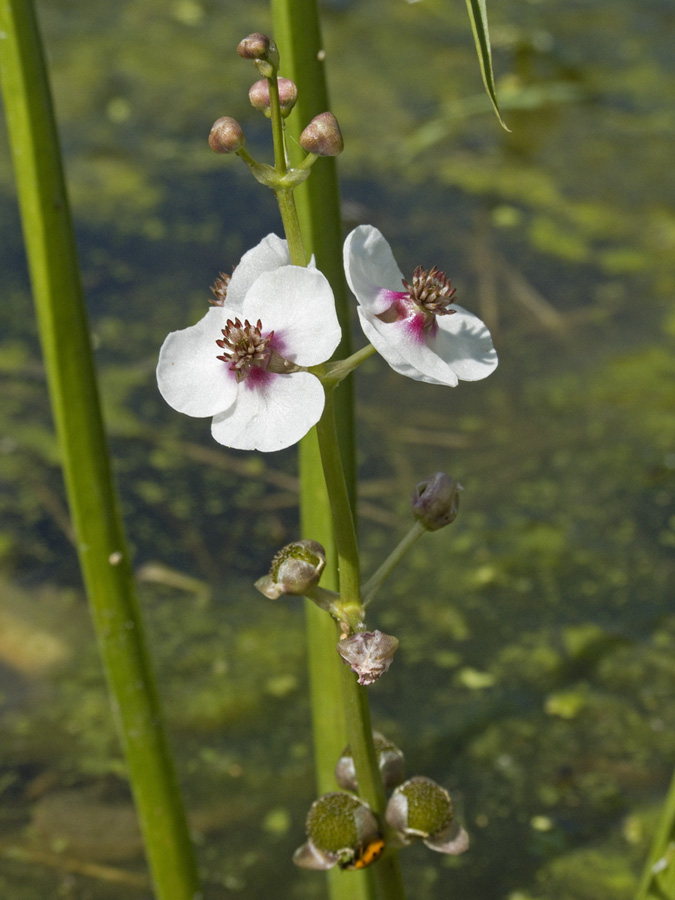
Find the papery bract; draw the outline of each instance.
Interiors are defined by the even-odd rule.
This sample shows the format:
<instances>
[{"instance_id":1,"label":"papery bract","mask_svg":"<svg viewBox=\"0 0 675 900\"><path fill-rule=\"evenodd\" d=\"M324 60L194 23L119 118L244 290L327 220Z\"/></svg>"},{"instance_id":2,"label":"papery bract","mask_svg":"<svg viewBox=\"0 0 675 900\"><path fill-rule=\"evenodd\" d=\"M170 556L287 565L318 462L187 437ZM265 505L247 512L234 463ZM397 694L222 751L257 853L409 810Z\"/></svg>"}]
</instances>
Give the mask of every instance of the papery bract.
<instances>
[{"instance_id":1,"label":"papery bract","mask_svg":"<svg viewBox=\"0 0 675 900\"><path fill-rule=\"evenodd\" d=\"M238 449L269 451L284 449L300 440L321 416L325 400L323 387L316 377L303 369L327 361L337 346L341 335L332 292L327 280L317 269L291 266L286 242L271 234L256 247L246 253L232 275L223 298L197 324L168 335L161 349L157 371L159 391L175 410L196 417L212 416L212 436L221 444Z\"/></svg>"},{"instance_id":2,"label":"papery bract","mask_svg":"<svg viewBox=\"0 0 675 900\"><path fill-rule=\"evenodd\" d=\"M390 246L377 228L363 224L350 233L344 244L344 263L347 280L359 303L358 313L365 335L394 370L408 377L425 382L456 386L459 380L472 381L487 377L497 365L497 355L488 329L478 317L452 302L454 291L443 273L434 268L428 271L417 269L409 284L404 278L395 260Z\"/></svg>"}]
</instances>

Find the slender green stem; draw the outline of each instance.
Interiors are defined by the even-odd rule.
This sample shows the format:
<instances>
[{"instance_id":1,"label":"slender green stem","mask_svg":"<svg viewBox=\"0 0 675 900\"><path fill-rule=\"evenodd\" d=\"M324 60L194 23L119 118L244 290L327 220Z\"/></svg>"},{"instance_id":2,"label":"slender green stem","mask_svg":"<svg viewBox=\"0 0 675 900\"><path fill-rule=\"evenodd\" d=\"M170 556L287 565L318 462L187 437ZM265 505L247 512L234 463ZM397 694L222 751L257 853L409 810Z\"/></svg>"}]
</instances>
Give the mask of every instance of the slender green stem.
<instances>
[{"instance_id":1,"label":"slender green stem","mask_svg":"<svg viewBox=\"0 0 675 900\"><path fill-rule=\"evenodd\" d=\"M427 530L418 520L413 525L409 531L362 588L362 601L364 606L370 603L382 584L389 576L407 553Z\"/></svg>"},{"instance_id":2,"label":"slender green stem","mask_svg":"<svg viewBox=\"0 0 675 900\"><path fill-rule=\"evenodd\" d=\"M196 900L201 897L195 862L162 717L158 693L150 663L114 486L105 438L73 234L45 65L34 11L29 0L0 0L0 72L31 278L48 381L79 557L109 688L116 712L128 769L157 894L159 900Z\"/></svg>"},{"instance_id":3,"label":"slender green stem","mask_svg":"<svg viewBox=\"0 0 675 900\"><path fill-rule=\"evenodd\" d=\"M344 666L335 648L337 636L334 623L324 612L307 600L307 629L318 788L321 792L335 788L333 770L340 753L356 729L353 724L347 729L345 719L347 705L358 712L367 701L364 693L358 702L342 704L335 701L346 675L351 678L349 691L357 690L356 679ZM335 159L321 159L313 166L310 179L298 187L295 198L307 253L315 255L317 265L329 280L335 294L337 309L343 332L343 340L336 353L337 358L350 357L351 316L342 263L342 231L339 190ZM297 83L299 95L293 114L287 121L288 130L297 140L303 128L313 117L329 108L324 65L323 45L316 0L271 0L274 25L274 36L281 53L283 73ZM335 499L330 499L321 464L318 434L323 427L322 423L302 441L300 449L302 535L321 541L329 552L329 563L321 580L324 586L335 590L338 579L333 537L334 528L345 528L330 519ZM337 395L335 412L339 425L337 441L335 427L331 424L332 444L339 444L342 460L333 470L342 482L339 505L353 534L354 526L352 516L356 495L355 433L351 384L347 378ZM372 868L345 874L335 868L328 873L331 900L373 900L375 888ZM346 589L358 611L358 558L354 536L352 564L348 566L347 585L342 583L342 567L340 571L341 592ZM375 875L381 885L380 897L401 900L402 890L399 873L398 890L381 881L386 875ZM372 741L368 716L367 728L360 721L358 741ZM396 865L384 860L382 872L396 871ZM333 392L328 389L330 414L333 418ZM290 149L292 163L295 150L291 143Z\"/></svg>"},{"instance_id":4,"label":"slender green stem","mask_svg":"<svg viewBox=\"0 0 675 900\"><path fill-rule=\"evenodd\" d=\"M675 773L672 778L655 837L634 900L662 900L675 897Z\"/></svg>"},{"instance_id":5,"label":"slender green stem","mask_svg":"<svg viewBox=\"0 0 675 900\"><path fill-rule=\"evenodd\" d=\"M276 172L280 175L286 174L288 168L287 161L287 156L284 135L284 126L281 113L278 84L278 80L276 74L272 77L267 79L269 88L271 120L273 136L273 142Z\"/></svg>"}]
</instances>

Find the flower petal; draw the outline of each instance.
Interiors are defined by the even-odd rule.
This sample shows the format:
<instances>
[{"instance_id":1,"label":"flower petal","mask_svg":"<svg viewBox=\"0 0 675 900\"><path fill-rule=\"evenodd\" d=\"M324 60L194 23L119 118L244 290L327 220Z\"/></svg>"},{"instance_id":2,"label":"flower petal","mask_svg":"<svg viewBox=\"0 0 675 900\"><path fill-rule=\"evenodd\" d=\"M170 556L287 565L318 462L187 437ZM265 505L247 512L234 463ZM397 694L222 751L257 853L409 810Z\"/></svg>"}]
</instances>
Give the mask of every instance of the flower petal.
<instances>
[{"instance_id":1,"label":"flower petal","mask_svg":"<svg viewBox=\"0 0 675 900\"><path fill-rule=\"evenodd\" d=\"M430 331L422 327L423 319L413 316L380 318L401 295L403 277L395 261L390 246L378 230L371 226L359 226L348 236L344 246L344 261L347 280L359 303L358 313L365 335L394 370L408 377L430 383L456 386L459 380L473 381L487 377L497 365L498 361L489 331L481 320L463 308L453 305L454 313L446 315L437 315Z\"/></svg>"},{"instance_id":2,"label":"flower petal","mask_svg":"<svg viewBox=\"0 0 675 900\"><path fill-rule=\"evenodd\" d=\"M367 315L360 307L358 313L364 333L368 339L393 369L400 374L420 381L454 387L458 384L458 377L451 367L424 343L419 343L416 339L411 337L404 320L387 324L372 316Z\"/></svg>"},{"instance_id":3,"label":"flower petal","mask_svg":"<svg viewBox=\"0 0 675 900\"><path fill-rule=\"evenodd\" d=\"M283 356L300 365L307 366L316 365L329 359L341 339L341 331L336 312L333 294L327 279L319 270L295 266L286 266L261 275L248 292L243 307L243 314L252 322L261 319L265 333L275 331L274 346Z\"/></svg>"},{"instance_id":4,"label":"flower petal","mask_svg":"<svg viewBox=\"0 0 675 900\"><path fill-rule=\"evenodd\" d=\"M224 307L212 307L198 323L183 330L170 333L165 340L160 351L157 372L158 387L163 398L177 411L196 417L209 416L226 411L235 401L237 394L236 380L225 363L217 358L220 351L216 344L228 317L235 314Z\"/></svg>"},{"instance_id":5,"label":"flower petal","mask_svg":"<svg viewBox=\"0 0 675 900\"><path fill-rule=\"evenodd\" d=\"M245 253L233 273L227 291L227 305L236 310L240 315L246 295L253 284L261 274L274 270L282 266L287 266L291 263L287 242L274 234L269 234L255 247Z\"/></svg>"},{"instance_id":6,"label":"flower petal","mask_svg":"<svg viewBox=\"0 0 675 900\"><path fill-rule=\"evenodd\" d=\"M468 381L480 380L488 376L498 365L498 359L488 327L476 316L459 306L452 306L457 311L451 315L436 317L439 329L436 335L428 341L429 347L445 360L461 380Z\"/></svg>"},{"instance_id":7,"label":"flower petal","mask_svg":"<svg viewBox=\"0 0 675 900\"><path fill-rule=\"evenodd\" d=\"M317 378L305 371L291 374L270 375L264 383L249 385L246 380L238 385L237 402L225 412L215 416L212 422L212 435L217 442L229 447L245 450L276 451L292 445L299 441L319 419L323 411L325 400L323 388Z\"/></svg>"},{"instance_id":8,"label":"flower petal","mask_svg":"<svg viewBox=\"0 0 675 900\"><path fill-rule=\"evenodd\" d=\"M392 302L386 291L402 291L403 276L396 262L389 244L379 230L369 225L361 225L352 231L346 239L343 250L345 273L349 286L360 304L366 308L369 313L377 315L386 311Z\"/></svg>"}]
</instances>

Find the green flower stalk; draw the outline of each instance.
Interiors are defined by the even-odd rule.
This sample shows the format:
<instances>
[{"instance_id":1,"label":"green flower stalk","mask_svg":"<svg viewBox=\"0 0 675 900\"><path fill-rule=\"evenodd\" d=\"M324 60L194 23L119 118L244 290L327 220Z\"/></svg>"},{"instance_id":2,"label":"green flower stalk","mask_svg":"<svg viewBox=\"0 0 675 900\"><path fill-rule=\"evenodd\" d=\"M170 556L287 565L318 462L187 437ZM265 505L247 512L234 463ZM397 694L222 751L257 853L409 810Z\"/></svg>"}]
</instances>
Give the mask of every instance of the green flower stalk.
<instances>
[{"instance_id":1,"label":"green flower stalk","mask_svg":"<svg viewBox=\"0 0 675 900\"><path fill-rule=\"evenodd\" d=\"M148 655L106 445L73 234L48 83L36 19L30 0L1 0L0 5L0 72L27 253L49 388L81 566L112 702L115 708L129 774L158 900L198 900L202 897L188 829L162 719L159 698Z\"/></svg>"}]
</instances>

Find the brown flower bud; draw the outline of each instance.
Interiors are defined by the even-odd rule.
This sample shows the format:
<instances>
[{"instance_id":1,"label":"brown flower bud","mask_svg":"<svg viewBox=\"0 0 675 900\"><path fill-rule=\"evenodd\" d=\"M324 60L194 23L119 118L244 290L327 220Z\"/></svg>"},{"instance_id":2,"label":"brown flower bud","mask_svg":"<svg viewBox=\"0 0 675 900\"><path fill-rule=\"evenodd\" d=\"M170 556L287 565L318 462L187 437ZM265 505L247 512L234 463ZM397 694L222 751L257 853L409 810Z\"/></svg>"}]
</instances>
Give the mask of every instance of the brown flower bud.
<instances>
[{"instance_id":1,"label":"brown flower bud","mask_svg":"<svg viewBox=\"0 0 675 900\"><path fill-rule=\"evenodd\" d=\"M253 33L242 40L237 47L238 54L243 58L253 60L261 75L266 78L273 76L279 67L279 53L275 42L269 37L261 33Z\"/></svg>"},{"instance_id":2,"label":"brown flower bud","mask_svg":"<svg viewBox=\"0 0 675 900\"><path fill-rule=\"evenodd\" d=\"M271 38L262 33L253 33L242 39L237 48L237 52L240 57L253 60L258 59L267 59L271 47L274 43Z\"/></svg>"},{"instance_id":3,"label":"brown flower bud","mask_svg":"<svg viewBox=\"0 0 675 900\"><path fill-rule=\"evenodd\" d=\"M209 145L214 152L224 154L236 152L244 147L245 143L244 135L241 127L237 120L231 117L224 116L217 119L211 129L208 140Z\"/></svg>"},{"instance_id":4,"label":"brown flower bud","mask_svg":"<svg viewBox=\"0 0 675 900\"><path fill-rule=\"evenodd\" d=\"M299 143L306 152L321 156L338 156L344 148L344 143L337 120L331 112L324 112L311 120L300 136Z\"/></svg>"},{"instance_id":5,"label":"brown flower bud","mask_svg":"<svg viewBox=\"0 0 675 900\"><path fill-rule=\"evenodd\" d=\"M249 91L249 99L252 106L270 117L270 98L269 81L266 79L261 79L253 84ZM297 88L292 80L285 78L278 78L278 84L280 105L282 118L288 116L296 103L298 94Z\"/></svg>"},{"instance_id":6,"label":"brown flower bud","mask_svg":"<svg viewBox=\"0 0 675 900\"><path fill-rule=\"evenodd\" d=\"M461 485L445 473L438 472L418 484L413 492L412 501L412 514L428 530L432 531L437 530L453 522L457 516L459 504L459 494L463 489Z\"/></svg>"}]
</instances>

